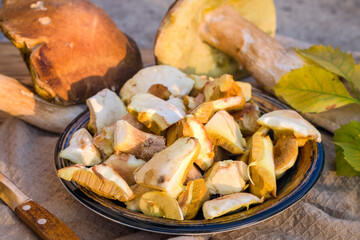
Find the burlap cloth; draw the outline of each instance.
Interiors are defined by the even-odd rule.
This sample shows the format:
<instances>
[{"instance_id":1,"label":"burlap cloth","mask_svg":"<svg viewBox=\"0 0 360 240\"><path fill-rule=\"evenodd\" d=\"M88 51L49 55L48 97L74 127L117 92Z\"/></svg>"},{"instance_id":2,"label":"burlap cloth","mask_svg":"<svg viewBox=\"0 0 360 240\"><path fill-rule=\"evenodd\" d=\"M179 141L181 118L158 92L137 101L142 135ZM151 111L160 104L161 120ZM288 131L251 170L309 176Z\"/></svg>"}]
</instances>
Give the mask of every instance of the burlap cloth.
<instances>
[{"instance_id":1,"label":"burlap cloth","mask_svg":"<svg viewBox=\"0 0 360 240\"><path fill-rule=\"evenodd\" d=\"M337 177L335 173L335 151L332 142L332 134L322 131L325 154L325 165L324 170L319 180L309 193L300 201L274 217L250 227L230 232L215 234L211 236L185 237L177 237L145 232L120 225L104 218L87 209L73 198L64 188L57 177L54 165L53 155L58 135L53 134L43 131L15 118L11 118L0 125L0 171L16 184L26 194L53 213L67 225L82 239L126 239L145 240L174 238L178 240L183 239L313 239L360 239L360 177ZM37 239L36 235L0 200L0 239ZM323 125L327 122L321 122L317 124Z\"/></svg>"}]
</instances>

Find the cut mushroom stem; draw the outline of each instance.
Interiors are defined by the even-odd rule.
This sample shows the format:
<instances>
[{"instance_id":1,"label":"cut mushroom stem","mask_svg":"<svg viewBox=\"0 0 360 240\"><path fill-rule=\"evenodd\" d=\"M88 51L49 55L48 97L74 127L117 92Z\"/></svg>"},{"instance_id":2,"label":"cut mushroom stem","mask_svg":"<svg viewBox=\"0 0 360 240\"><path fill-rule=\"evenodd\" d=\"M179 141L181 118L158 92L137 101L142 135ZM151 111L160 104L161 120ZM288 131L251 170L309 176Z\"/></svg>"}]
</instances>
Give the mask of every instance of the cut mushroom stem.
<instances>
[{"instance_id":1,"label":"cut mushroom stem","mask_svg":"<svg viewBox=\"0 0 360 240\"><path fill-rule=\"evenodd\" d=\"M114 136L114 149L116 154L122 152L134 155L136 157L144 160L148 160L157 152L165 148L165 138L161 136L156 135L143 132L134 127L127 122L123 120L116 121Z\"/></svg>"},{"instance_id":2,"label":"cut mushroom stem","mask_svg":"<svg viewBox=\"0 0 360 240\"><path fill-rule=\"evenodd\" d=\"M293 50L286 49L284 46L253 24L248 21L229 6L223 6L212 11L205 15L204 19L200 27L200 37L206 42L216 48L226 53L235 59L246 68L261 86L266 87L273 87L280 79L284 74L303 66L304 62L300 56Z\"/></svg>"},{"instance_id":3,"label":"cut mushroom stem","mask_svg":"<svg viewBox=\"0 0 360 240\"><path fill-rule=\"evenodd\" d=\"M42 99L29 90L15 79L0 74L0 110L17 117L33 125L45 130L56 133L62 133L68 124L85 109L85 105L67 106L66 107L50 103Z\"/></svg>"}]
</instances>

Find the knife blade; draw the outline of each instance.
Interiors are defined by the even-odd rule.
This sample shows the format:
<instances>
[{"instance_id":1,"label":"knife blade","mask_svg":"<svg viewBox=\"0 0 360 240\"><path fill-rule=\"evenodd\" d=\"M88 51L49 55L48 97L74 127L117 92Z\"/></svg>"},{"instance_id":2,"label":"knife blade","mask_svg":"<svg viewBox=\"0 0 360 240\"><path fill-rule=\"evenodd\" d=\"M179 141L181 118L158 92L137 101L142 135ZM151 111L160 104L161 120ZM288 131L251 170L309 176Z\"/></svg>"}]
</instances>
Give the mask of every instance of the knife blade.
<instances>
[{"instance_id":1,"label":"knife blade","mask_svg":"<svg viewBox=\"0 0 360 240\"><path fill-rule=\"evenodd\" d=\"M17 215L21 219L36 233L43 239L48 240L61 240L59 239L79 240L79 238L74 234L70 228L69 228L55 216L48 211L32 200L19 189L7 178L0 172L0 197Z\"/></svg>"}]
</instances>

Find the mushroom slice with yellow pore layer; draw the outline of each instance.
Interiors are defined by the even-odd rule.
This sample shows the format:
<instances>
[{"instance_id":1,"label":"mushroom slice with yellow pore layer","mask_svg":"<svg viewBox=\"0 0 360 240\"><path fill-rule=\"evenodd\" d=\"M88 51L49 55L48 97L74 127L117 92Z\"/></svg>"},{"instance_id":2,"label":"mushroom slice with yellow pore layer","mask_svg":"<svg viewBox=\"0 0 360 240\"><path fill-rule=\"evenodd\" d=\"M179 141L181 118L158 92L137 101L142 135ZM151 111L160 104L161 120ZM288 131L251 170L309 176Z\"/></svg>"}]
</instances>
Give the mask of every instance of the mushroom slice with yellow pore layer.
<instances>
[{"instance_id":1,"label":"mushroom slice with yellow pore layer","mask_svg":"<svg viewBox=\"0 0 360 240\"><path fill-rule=\"evenodd\" d=\"M133 174L136 169L146 163L143 159L138 159L133 155L125 153L120 153L118 154L114 154L109 157L104 163L108 166L110 166L126 181L128 185L132 185L135 184L134 176Z\"/></svg>"},{"instance_id":2,"label":"mushroom slice with yellow pore layer","mask_svg":"<svg viewBox=\"0 0 360 240\"><path fill-rule=\"evenodd\" d=\"M89 108L90 114L90 120L88 126L89 131L93 133L100 133L104 127L109 126L126 115L128 113L124 104L118 96L112 91L108 89L104 89L95 95L87 99L86 103Z\"/></svg>"},{"instance_id":3,"label":"mushroom slice with yellow pore layer","mask_svg":"<svg viewBox=\"0 0 360 240\"><path fill-rule=\"evenodd\" d=\"M58 170L58 176L68 181L75 181L80 185L86 188L103 197L120 201L126 201L130 200L133 196L133 192L123 178L115 172L113 168L104 164L100 164L95 166L91 168L86 168L82 166L77 165L64 168Z\"/></svg>"},{"instance_id":4,"label":"mushroom slice with yellow pore layer","mask_svg":"<svg viewBox=\"0 0 360 240\"><path fill-rule=\"evenodd\" d=\"M134 116L144 125L151 130L155 134L159 135L167 128L181 119L185 116L185 112L181 109L170 103L151 94L147 93L139 93L131 98L131 103L127 106L127 110Z\"/></svg>"},{"instance_id":5,"label":"mushroom slice with yellow pore layer","mask_svg":"<svg viewBox=\"0 0 360 240\"><path fill-rule=\"evenodd\" d=\"M114 136L114 149L116 154L122 152L134 155L136 157L142 159L146 161L150 159L155 153L165 148L165 139L163 136L153 135L155 134L146 133L137 129L127 122L123 120L118 120L115 125Z\"/></svg>"},{"instance_id":6,"label":"mushroom slice with yellow pore layer","mask_svg":"<svg viewBox=\"0 0 360 240\"><path fill-rule=\"evenodd\" d=\"M221 147L234 154L240 154L244 152L246 145L245 140L242 135L238 125L234 120L234 119L230 114L225 111L220 111L215 114L205 126L205 128L210 138L211 142L215 145L221 146Z\"/></svg>"},{"instance_id":7,"label":"mushroom slice with yellow pore layer","mask_svg":"<svg viewBox=\"0 0 360 240\"><path fill-rule=\"evenodd\" d=\"M131 186L130 187L134 194L134 198L131 199L131 200L124 202L126 206L126 208L132 211L138 212L142 212L141 211L139 204L140 199L144 193L151 192L149 191L154 191L153 189L149 188L136 184L135 184Z\"/></svg>"},{"instance_id":8,"label":"mushroom slice with yellow pore layer","mask_svg":"<svg viewBox=\"0 0 360 240\"><path fill-rule=\"evenodd\" d=\"M169 128L167 132L167 146L171 145L175 140L181 137L194 137L198 140L200 145L201 145L201 149L197 158L194 163L199 166L203 170L207 170L212 165L214 156L213 147L212 143L209 138L204 126L192 115L186 115L184 118Z\"/></svg>"},{"instance_id":9,"label":"mushroom slice with yellow pore layer","mask_svg":"<svg viewBox=\"0 0 360 240\"><path fill-rule=\"evenodd\" d=\"M275 134L279 133L279 135L288 135L289 133L294 136L301 141L305 139L311 140L315 140L317 142L321 142L321 135L319 131L299 114L293 110L277 110L265 114L260 117L257 122L261 125L268 127L274 130Z\"/></svg>"},{"instance_id":10,"label":"mushroom slice with yellow pore layer","mask_svg":"<svg viewBox=\"0 0 360 240\"><path fill-rule=\"evenodd\" d=\"M205 101L207 102L212 100L216 100L224 98L232 97L237 96L243 96L243 93L241 87L237 84L235 82L232 75L226 74L224 74L218 78L205 84L204 91Z\"/></svg>"},{"instance_id":11,"label":"mushroom slice with yellow pore layer","mask_svg":"<svg viewBox=\"0 0 360 240\"><path fill-rule=\"evenodd\" d=\"M276 180L274 160L273 153L273 145L271 140L269 136L264 137L261 132L256 132L252 138L252 142L250 154L249 158L250 182L251 180L250 188L250 192L255 195L259 197L270 197L270 194L275 197L276 195Z\"/></svg>"},{"instance_id":12,"label":"mushroom slice with yellow pore layer","mask_svg":"<svg viewBox=\"0 0 360 240\"><path fill-rule=\"evenodd\" d=\"M200 122L204 124L208 122L211 117L217 112L221 110L232 111L241 110L243 107L245 103L245 98L242 96L235 96L237 97L233 97L225 98L213 101L205 102L201 104L190 112L200 121Z\"/></svg>"},{"instance_id":13,"label":"mushroom slice with yellow pore layer","mask_svg":"<svg viewBox=\"0 0 360 240\"><path fill-rule=\"evenodd\" d=\"M210 196L206 185L204 181L204 179L196 179L196 180L188 182L187 185L186 190L182 193L180 195L177 200L180 206L182 212L185 219L192 219L197 215L198 211L201 207L204 202L210 199Z\"/></svg>"},{"instance_id":14,"label":"mushroom slice with yellow pore layer","mask_svg":"<svg viewBox=\"0 0 360 240\"><path fill-rule=\"evenodd\" d=\"M173 198L164 192L154 191L155 192L150 192L143 194L139 201L139 206L142 212L147 216L162 217L169 219L179 220L183 220L184 218L180 208L177 201Z\"/></svg>"},{"instance_id":15,"label":"mushroom slice with yellow pore layer","mask_svg":"<svg viewBox=\"0 0 360 240\"><path fill-rule=\"evenodd\" d=\"M226 195L234 193L243 191L246 187L246 183L249 178L247 171L247 164L241 161L224 160L214 163L212 167L205 173L204 178L206 184L209 190L210 194L215 194Z\"/></svg>"},{"instance_id":16,"label":"mushroom slice with yellow pore layer","mask_svg":"<svg viewBox=\"0 0 360 240\"><path fill-rule=\"evenodd\" d=\"M202 208L205 219L212 219L216 217L218 217L230 212L246 207L247 209L252 204L256 204L264 202L264 198L260 198L252 194L248 193L235 193L228 195L224 196L207 201L204 203Z\"/></svg>"},{"instance_id":17,"label":"mushroom slice with yellow pore layer","mask_svg":"<svg viewBox=\"0 0 360 240\"><path fill-rule=\"evenodd\" d=\"M185 186L188 182L193 181L197 179L201 179L203 178L202 174L198 168L193 164L190 168L190 169L188 173L184 182Z\"/></svg>"},{"instance_id":18,"label":"mushroom slice with yellow pore layer","mask_svg":"<svg viewBox=\"0 0 360 240\"><path fill-rule=\"evenodd\" d=\"M59 154L59 157L69 160L74 163L84 164L86 166L92 166L101 163L101 158L99 150L96 148L92 142L93 139L89 132L84 128L81 128L74 133L71 138L69 146L61 151Z\"/></svg>"},{"instance_id":19,"label":"mushroom slice with yellow pore layer","mask_svg":"<svg viewBox=\"0 0 360 240\"><path fill-rule=\"evenodd\" d=\"M120 97L125 103L129 103L132 97L140 93L147 93L152 86L156 84L160 84L167 88L171 92L172 96L179 96L181 97L187 94L189 94L194 85L194 80L189 77L178 69L174 67L165 65L157 65L155 66L148 67L141 70L125 83L120 92Z\"/></svg>"},{"instance_id":20,"label":"mushroom slice with yellow pore layer","mask_svg":"<svg viewBox=\"0 0 360 240\"><path fill-rule=\"evenodd\" d=\"M197 139L192 137L185 137L177 140L170 146L157 153L146 163L136 171L134 175L136 183L148 187L160 190L165 191L172 197L176 198L184 189L183 183L194 161L197 157L200 151L200 145Z\"/></svg>"},{"instance_id":21,"label":"mushroom slice with yellow pore layer","mask_svg":"<svg viewBox=\"0 0 360 240\"><path fill-rule=\"evenodd\" d=\"M240 87L241 87L242 92L246 102L250 101L252 97L252 87L250 83L246 82L236 81L235 83Z\"/></svg>"},{"instance_id":22,"label":"mushroom slice with yellow pore layer","mask_svg":"<svg viewBox=\"0 0 360 240\"><path fill-rule=\"evenodd\" d=\"M295 164L298 154L298 144L295 138L290 136L289 136L282 138L278 139L275 145L274 150L274 156L275 170L276 178L278 179L283 176L283 174Z\"/></svg>"},{"instance_id":23,"label":"mushroom slice with yellow pore layer","mask_svg":"<svg viewBox=\"0 0 360 240\"><path fill-rule=\"evenodd\" d=\"M245 136L249 136L256 132L257 130L260 126L257 122L260 116L260 112L259 108L255 103L251 102L247 102L244 106L242 110L235 112L231 114L234 118L234 119L239 125L241 131Z\"/></svg>"}]
</instances>

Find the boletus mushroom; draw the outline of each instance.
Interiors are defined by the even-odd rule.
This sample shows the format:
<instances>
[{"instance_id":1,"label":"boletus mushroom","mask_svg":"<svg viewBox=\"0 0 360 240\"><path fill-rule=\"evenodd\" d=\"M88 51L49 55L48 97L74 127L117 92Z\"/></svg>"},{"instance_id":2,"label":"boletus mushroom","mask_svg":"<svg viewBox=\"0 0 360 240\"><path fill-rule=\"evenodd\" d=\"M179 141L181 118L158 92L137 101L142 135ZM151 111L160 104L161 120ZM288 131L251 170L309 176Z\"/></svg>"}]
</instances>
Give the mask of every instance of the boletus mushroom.
<instances>
[{"instance_id":1,"label":"boletus mushroom","mask_svg":"<svg viewBox=\"0 0 360 240\"><path fill-rule=\"evenodd\" d=\"M26 0L20 1L4 0L0 14L0 27L5 36L19 49L30 71L36 92L42 97L53 102L66 105L84 102L88 98L92 96L102 89L108 88L114 91L119 91L121 86L142 67L142 63L139 51L135 42L118 29L116 25L104 11L89 1L85 0L70 1L64 0L56 0L40 1Z\"/></svg>"},{"instance_id":2,"label":"boletus mushroom","mask_svg":"<svg viewBox=\"0 0 360 240\"><path fill-rule=\"evenodd\" d=\"M236 12L255 24L264 31L273 36L275 34L276 24L275 6L272 0L243 0L239 1L217 0L178 0L170 7L159 28L155 43L154 52L157 64L166 64L174 66L189 74L205 74L210 76L217 77L225 73L239 75L239 65L234 59L207 44L203 42L199 35L199 27L204 15L209 11L216 9L224 5L230 5Z\"/></svg>"}]
</instances>

